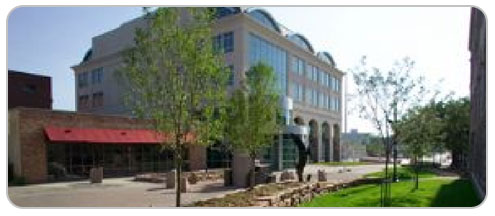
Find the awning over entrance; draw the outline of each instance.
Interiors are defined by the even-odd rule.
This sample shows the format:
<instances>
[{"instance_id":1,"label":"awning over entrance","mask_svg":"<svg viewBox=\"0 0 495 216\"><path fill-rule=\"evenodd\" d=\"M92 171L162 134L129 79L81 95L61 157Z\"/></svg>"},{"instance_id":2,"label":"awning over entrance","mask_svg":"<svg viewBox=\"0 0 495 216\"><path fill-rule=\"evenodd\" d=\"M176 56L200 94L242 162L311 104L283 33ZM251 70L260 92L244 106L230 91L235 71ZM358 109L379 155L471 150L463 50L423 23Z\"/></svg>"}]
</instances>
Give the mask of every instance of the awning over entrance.
<instances>
[{"instance_id":1,"label":"awning over entrance","mask_svg":"<svg viewBox=\"0 0 495 216\"><path fill-rule=\"evenodd\" d=\"M142 129L107 129L85 128L50 127L45 127L44 130L49 140L53 142L66 142L89 143L123 144L158 144L162 142L164 138L162 135L152 130Z\"/></svg>"}]
</instances>

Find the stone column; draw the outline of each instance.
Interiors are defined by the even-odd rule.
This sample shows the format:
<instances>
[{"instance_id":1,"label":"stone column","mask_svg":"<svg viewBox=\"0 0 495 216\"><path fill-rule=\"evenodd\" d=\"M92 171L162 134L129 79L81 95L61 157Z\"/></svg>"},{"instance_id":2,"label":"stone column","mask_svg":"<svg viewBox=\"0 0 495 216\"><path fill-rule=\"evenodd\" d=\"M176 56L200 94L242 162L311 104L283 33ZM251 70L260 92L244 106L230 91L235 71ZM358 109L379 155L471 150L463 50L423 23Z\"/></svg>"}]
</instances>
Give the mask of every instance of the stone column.
<instances>
[{"instance_id":1,"label":"stone column","mask_svg":"<svg viewBox=\"0 0 495 216\"><path fill-rule=\"evenodd\" d=\"M252 163L248 155L244 153L242 153L238 151L234 151L233 155L232 166L232 175L233 185L239 187L247 187L248 185L248 177L247 177L250 170L251 164Z\"/></svg>"}]
</instances>

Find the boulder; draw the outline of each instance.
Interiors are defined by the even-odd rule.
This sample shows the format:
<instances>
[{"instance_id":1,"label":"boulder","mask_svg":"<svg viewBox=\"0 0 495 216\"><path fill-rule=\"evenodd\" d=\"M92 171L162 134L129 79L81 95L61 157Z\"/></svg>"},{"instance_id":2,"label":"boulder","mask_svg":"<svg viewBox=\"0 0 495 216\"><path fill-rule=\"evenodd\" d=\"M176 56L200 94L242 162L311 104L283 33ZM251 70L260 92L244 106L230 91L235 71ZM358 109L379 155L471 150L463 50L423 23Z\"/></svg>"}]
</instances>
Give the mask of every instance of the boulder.
<instances>
[{"instance_id":1,"label":"boulder","mask_svg":"<svg viewBox=\"0 0 495 216\"><path fill-rule=\"evenodd\" d=\"M175 171L171 171L166 174L166 187L167 189L174 188L175 188L176 174L176 172Z\"/></svg>"},{"instance_id":2,"label":"boulder","mask_svg":"<svg viewBox=\"0 0 495 216\"><path fill-rule=\"evenodd\" d=\"M326 181L327 181L327 176L325 171L323 170L318 170L318 180L319 182Z\"/></svg>"}]
</instances>

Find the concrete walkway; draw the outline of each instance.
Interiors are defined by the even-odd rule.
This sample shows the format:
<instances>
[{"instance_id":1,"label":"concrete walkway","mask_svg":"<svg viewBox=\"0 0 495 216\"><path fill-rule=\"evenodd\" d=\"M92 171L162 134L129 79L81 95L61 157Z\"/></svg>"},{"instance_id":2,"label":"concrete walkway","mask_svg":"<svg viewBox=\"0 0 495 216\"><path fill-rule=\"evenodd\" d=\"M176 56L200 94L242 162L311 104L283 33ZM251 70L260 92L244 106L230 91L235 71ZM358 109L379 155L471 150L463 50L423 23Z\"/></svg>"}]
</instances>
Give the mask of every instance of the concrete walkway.
<instances>
[{"instance_id":1,"label":"concrete walkway","mask_svg":"<svg viewBox=\"0 0 495 216\"><path fill-rule=\"evenodd\" d=\"M132 178L113 178L104 180L103 184L91 184L87 181L81 182L55 183L32 185L20 187L8 187L8 194L11 201L16 205L20 207L148 207L152 206L157 207L171 207L175 206L175 189L165 189L163 184L139 182L132 181ZM223 181L216 181L214 182L202 182L191 186L188 192L182 194L182 204L186 205L197 201L225 195L236 191L234 187L223 187Z\"/></svg>"},{"instance_id":2,"label":"concrete walkway","mask_svg":"<svg viewBox=\"0 0 495 216\"><path fill-rule=\"evenodd\" d=\"M87 181L56 183L41 184L18 187L8 187L8 194L11 201L16 205L20 207L151 207L171 207L175 206L175 189L165 189L163 184L140 182L132 181L132 178L111 178L104 180L102 184L91 184ZM385 165L370 165L350 166L346 167L352 171L339 173L339 171L343 167L336 167L321 165L308 165L305 170L306 174L310 173L313 174L312 182L317 180L317 170L323 169L328 173L327 177L330 182L338 182L344 180L349 180L356 179L367 173L381 171ZM189 192L182 194L182 204L185 205L193 203L197 201L218 197L241 190L233 187L223 187L223 180L218 181L202 182L194 185L190 185Z\"/></svg>"}]
</instances>

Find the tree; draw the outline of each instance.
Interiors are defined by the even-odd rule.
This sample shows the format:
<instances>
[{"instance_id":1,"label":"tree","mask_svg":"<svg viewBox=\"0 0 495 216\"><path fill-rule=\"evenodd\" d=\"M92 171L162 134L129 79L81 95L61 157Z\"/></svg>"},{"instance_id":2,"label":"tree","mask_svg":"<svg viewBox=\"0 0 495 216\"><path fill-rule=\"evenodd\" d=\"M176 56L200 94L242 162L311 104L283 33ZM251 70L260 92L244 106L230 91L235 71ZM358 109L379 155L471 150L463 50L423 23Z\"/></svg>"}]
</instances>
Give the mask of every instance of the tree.
<instances>
[{"instance_id":1,"label":"tree","mask_svg":"<svg viewBox=\"0 0 495 216\"><path fill-rule=\"evenodd\" d=\"M400 120L396 126L397 136L406 147L407 152L415 158L416 169L417 173L419 169L419 160L424 156L440 150L446 149L451 151L453 159L452 167L457 168L462 168L462 160L468 149L469 137L469 99L465 98L455 100L451 99L439 101L431 101L428 105L414 107ZM416 188L419 186L416 180Z\"/></svg>"},{"instance_id":2,"label":"tree","mask_svg":"<svg viewBox=\"0 0 495 216\"><path fill-rule=\"evenodd\" d=\"M184 151L190 144L207 145L222 137L225 111L224 105L226 96L226 87L228 74L221 54L213 51L212 42L212 34L211 27L214 11L206 8L160 8L151 13L147 11L143 17L146 21L146 27L136 31L135 38L135 45L124 52L124 65L118 74L127 90L124 97L127 105L135 116L150 119L153 123L154 129L165 137L163 145L173 150L176 173L176 206L180 207L181 173Z\"/></svg>"},{"instance_id":3,"label":"tree","mask_svg":"<svg viewBox=\"0 0 495 216\"><path fill-rule=\"evenodd\" d=\"M423 85L424 77L413 78L410 74L414 67L415 62L406 57L401 61L395 63L391 69L386 72L374 67L369 67L366 62L366 57L363 57L359 66L351 70L357 90L357 94L355 100L359 102L356 104L360 117L370 121L377 131L381 139L384 146L386 159L385 160L385 179L386 185L384 198L381 205L387 205L390 189L388 177L388 166L393 143L396 145L395 138L390 136L393 134L392 126L407 109L419 103L425 96L425 94L429 93Z\"/></svg>"},{"instance_id":4,"label":"tree","mask_svg":"<svg viewBox=\"0 0 495 216\"><path fill-rule=\"evenodd\" d=\"M234 91L229 101L229 111L227 128L228 140L234 149L238 149L247 153L251 161L250 180L250 187L253 187L255 183L255 160L261 150L273 143L275 135L279 134L279 125L277 120L279 113L279 101L276 87L276 78L273 72L272 68L262 63L259 63L251 68L246 74L247 78L241 83L241 87Z\"/></svg>"},{"instance_id":5,"label":"tree","mask_svg":"<svg viewBox=\"0 0 495 216\"><path fill-rule=\"evenodd\" d=\"M409 155L413 157L415 166L415 171L416 175L415 182L415 189L419 189L419 179L420 161L422 157L432 152L436 145L441 144L442 134L441 132L442 128L442 122L436 111L434 101L429 105L421 107L416 107L412 109L405 115L402 118L395 126L395 131L396 131L398 140L406 146L406 150Z\"/></svg>"},{"instance_id":6,"label":"tree","mask_svg":"<svg viewBox=\"0 0 495 216\"><path fill-rule=\"evenodd\" d=\"M382 142L381 138L374 136L370 136L369 139L370 140L369 144L366 145L366 149L367 155L377 157L384 157L385 155L383 142Z\"/></svg>"},{"instance_id":7,"label":"tree","mask_svg":"<svg viewBox=\"0 0 495 216\"><path fill-rule=\"evenodd\" d=\"M442 116L444 120L444 128L443 128L445 148L452 152L452 167L456 169L464 169L464 159L469 147L469 138L470 116L470 102L468 98L463 98L456 100L450 100L444 103Z\"/></svg>"}]
</instances>

